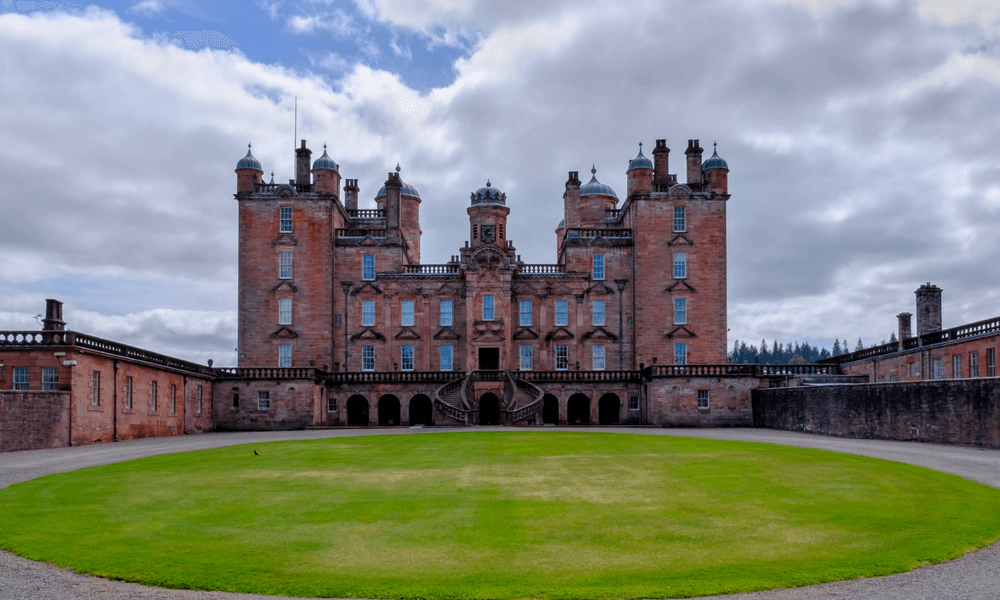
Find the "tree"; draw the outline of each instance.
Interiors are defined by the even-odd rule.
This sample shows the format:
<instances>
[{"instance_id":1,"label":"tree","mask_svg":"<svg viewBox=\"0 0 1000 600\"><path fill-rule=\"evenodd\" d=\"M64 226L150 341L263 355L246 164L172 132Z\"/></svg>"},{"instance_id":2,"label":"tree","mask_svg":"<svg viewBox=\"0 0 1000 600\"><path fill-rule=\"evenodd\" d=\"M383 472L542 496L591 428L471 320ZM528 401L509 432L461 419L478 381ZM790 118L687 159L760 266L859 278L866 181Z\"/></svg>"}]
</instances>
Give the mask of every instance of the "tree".
<instances>
[{"instance_id":1,"label":"tree","mask_svg":"<svg viewBox=\"0 0 1000 600\"><path fill-rule=\"evenodd\" d=\"M892 332L890 337L889 339L889 343L898 343L898 339L895 332Z\"/></svg>"},{"instance_id":2,"label":"tree","mask_svg":"<svg viewBox=\"0 0 1000 600\"><path fill-rule=\"evenodd\" d=\"M766 340L762 338L759 352L760 358L760 362L764 364L771 364L771 354L769 351Z\"/></svg>"},{"instance_id":3,"label":"tree","mask_svg":"<svg viewBox=\"0 0 1000 600\"><path fill-rule=\"evenodd\" d=\"M833 356L840 356L843 352L840 343L839 339L835 338L832 352Z\"/></svg>"},{"instance_id":4,"label":"tree","mask_svg":"<svg viewBox=\"0 0 1000 600\"><path fill-rule=\"evenodd\" d=\"M859 336L859 338L854 350L855 352L860 351L864 349L864 346L861 338Z\"/></svg>"}]
</instances>

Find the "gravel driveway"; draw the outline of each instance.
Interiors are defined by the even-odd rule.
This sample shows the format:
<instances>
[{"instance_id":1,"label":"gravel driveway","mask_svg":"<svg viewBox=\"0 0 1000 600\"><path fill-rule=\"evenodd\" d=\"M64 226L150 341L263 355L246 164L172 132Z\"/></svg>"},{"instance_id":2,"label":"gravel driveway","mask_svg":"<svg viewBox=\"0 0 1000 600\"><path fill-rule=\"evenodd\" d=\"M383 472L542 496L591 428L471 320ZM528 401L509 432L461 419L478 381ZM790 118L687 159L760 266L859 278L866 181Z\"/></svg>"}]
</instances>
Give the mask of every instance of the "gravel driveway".
<instances>
[{"instance_id":1,"label":"gravel driveway","mask_svg":"<svg viewBox=\"0 0 1000 600\"><path fill-rule=\"evenodd\" d=\"M1000 600L1000 546L999 542L957 560L893 576L840 582L809 587L716 597L737 600L844 599L850 600ZM102 445L0 454L0 488L45 475L154 455L220 447L237 444L366 435L480 431L501 428L415 429L348 429L283 432L219 433L141 440ZM808 434L753 429L666 430L660 429L594 428L589 431L607 431L759 442L824 449L898 461L950 473L1000 489L1000 451L916 443L869 440L853 440ZM274 599L277 597L152 588L100 579L0 552L0 600L42 599L63 600L145 599L223 600Z\"/></svg>"}]
</instances>

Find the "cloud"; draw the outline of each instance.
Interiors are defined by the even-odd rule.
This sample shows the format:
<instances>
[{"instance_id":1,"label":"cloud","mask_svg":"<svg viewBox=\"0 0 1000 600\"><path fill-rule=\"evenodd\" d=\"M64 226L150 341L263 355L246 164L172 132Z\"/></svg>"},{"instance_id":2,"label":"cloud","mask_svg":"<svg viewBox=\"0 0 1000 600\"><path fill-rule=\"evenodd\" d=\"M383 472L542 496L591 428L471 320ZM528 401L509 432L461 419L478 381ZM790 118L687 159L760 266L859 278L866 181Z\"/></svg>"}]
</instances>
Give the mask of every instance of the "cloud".
<instances>
[{"instance_id":1,"label":"cloud","mask_svg":"<svg viewBox=\"0 0 1000 600\"><path fill-rule=\"evenodd\" d=\"M340 9L332 11L309 15L295 15L287 19L287 25L290 31L297 34L313 34L319 31L328 31L342 37L350 37L359 35L362 31L355 22L353 16Z\"/></svg>"},{"instance_id":2,"label":"cloud","mask_svg":"<svg viewBox=\"0 0 1000 600\"><path fill-rule=\"evenodd\" d=\"M142 14L146 16L159 15L163 15L167 7L159 0L143 0L129 8L129 11Z\"/></svg>"}]
</instances>

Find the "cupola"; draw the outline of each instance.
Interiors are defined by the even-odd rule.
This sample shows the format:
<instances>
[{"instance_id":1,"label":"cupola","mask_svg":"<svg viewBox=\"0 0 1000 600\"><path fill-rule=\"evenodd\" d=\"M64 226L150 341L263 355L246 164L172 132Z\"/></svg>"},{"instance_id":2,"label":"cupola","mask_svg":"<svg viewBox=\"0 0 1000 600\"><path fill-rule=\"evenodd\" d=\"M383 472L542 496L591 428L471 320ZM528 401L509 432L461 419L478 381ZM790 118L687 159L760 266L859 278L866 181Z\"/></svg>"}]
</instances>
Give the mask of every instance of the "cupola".
<instances>
[{"instance_id":1,"label":"cupola","mask_svg":"<svg viewBox=\"0 0 1000 600\"><path fill-rule=\"evenodd\" d=\"M642 153L642 144L640 141L639 146L639 153L634 159L630 160L628 170L639 169L653 169L653 162Z\"/></svg>"},{"instance_id":2,"label":"cupola","mask_svg":"<svg viewBox=\"0 0 1000 600\"><path fill-rule=\"evenodd\" d=\"M718 155L717 150L717 143L713 143L713 155L707 160L706 160L702 166L703 170L718 168L729 170L727 162Z\"/></svg>"},{"instance_id":3,"label":"cupola","mask_svg":"<svg viewBox=\"0 0 1000 600\"><path fill-rule=\"evenodd\" d=\"M237 193L253 193L255 189L255 184L262 183L263 170L260 162L253 156L250 148L252 144L248 144L248 151L245 157L239 160L236 166L237 182Z\"/></svg>"},{"instance_id":4,"label":"cupola","mask_svg":"<svg viewBox=\"0 0 1000 600\"><path fill-rule=\"evenodd\" d=\"M239 160L235 169L253 169L263 171L261 164L252 154L251 149L251 144L248 143L248 151L246 156Z\"/></svg>"},{"instance_id":5,"label":"cupola","mask_svg":"<svg viewBox=\"0 0 1000 600\"><path fill-rule=\"evenodd\" d=\"M326 143L324 146L324 152L313 164L312 169L313 171L322 169L327 170L339 171L339 165L328 155Z\"/></svg>"},{"instance_id":6,"label":"cupola","mask_svg":"<svg viewBox=\"0 0 1000 600\"><path fill-rule=\"evenodd\" d=\"M728 176L729 168L727 162L717 155L717 144L713 143L713 155L703 163L702 168L704 178L708 191L718 194L728 195Z\"/></svg>"},{"instance_id":7,"label":"cupola","mask_svg":"<svg viewBox=\"0 0 1000 600\"><path fill-rule=\"evenodd\" d=\"M480 188L475 192L470 195L471 205L492 204L505 205L506 195L497 188L493 187L489 179L484 187Z\"/></svg>"},{"instance_id":8,"label":"cupola","mask_svg":"<svg viewBox=\"0 0 1000 600\"><path fill-rule=\"evenodd\" d=\"M409 196L415 198L420 198L418 191L411 185L401 181L402 187L400 192L401 196ZM383 185L376 195L376 200L385 197L387 192L385 184ZM402 170L398 162L395 171L398 173Z\"/></svg>"},{"instance_id":9,"label":"cupola","mask_svg":"<svg viewBox=\"0 0 1000 600\"><path fill-rule=\"evenodd\" d=\"M596 178L596 166L592 166L592 179L587 183L580 187L580 196L595 195L602 195L611 196L617 198L615 191L609 186L600 182Z\"/></svg>"}]
</instances>

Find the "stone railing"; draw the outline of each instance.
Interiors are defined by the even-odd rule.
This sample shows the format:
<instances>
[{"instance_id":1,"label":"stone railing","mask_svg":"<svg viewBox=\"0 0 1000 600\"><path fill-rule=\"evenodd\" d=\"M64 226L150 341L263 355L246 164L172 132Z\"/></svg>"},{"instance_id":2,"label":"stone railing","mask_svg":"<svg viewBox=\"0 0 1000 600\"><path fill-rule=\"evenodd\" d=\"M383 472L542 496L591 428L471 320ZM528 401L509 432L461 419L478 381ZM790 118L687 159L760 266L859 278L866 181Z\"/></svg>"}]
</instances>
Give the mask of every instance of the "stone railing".
<instances>
[{"instance_id":1,"label":"stone railing","mask_svg":"<svg viewBox=\"0 0 1000 600\"><path fill-rule=\"evenodd\" d=\"M387 383L431 383L448 382L452 380L459 380L466 375L461 372L437 371L421 372L417 371L385 372L376 372L343 372L325 373L323 376L328 383L335 384Z\"/></svg>"},{"instance_id":2,"label":"stone railing","mask_svg":"<svg viewBox=\"0 0 1000 600\"><path fill-rule=\"evenodd\" d=\"M337 238L352 237L365 237L370 236L374 238L386 238L388 234L388 229L347 228L338 228L334 231Z\"/></svg>"},{"instance_id":3,"label":"stone railing","mask_svg":"<svg viewBox=\"0 0 1000 600\"><path fill-rule=\"evenodd\" d=\"M805 364L783 365L755 364L726 364L722 365L654 365L646 368L648 376L653 377L765 377L811 375L838 375L842 373L838 365L824 364Z\"/></svg>"},{"instance_id":4,"label":"stone railing","mask_svg":"<svg viewBox=\"0 0 1000 600\"><path fill-rule=\"evenodd\" d=\"M461 378L450 381L437 389L433 393L434 403L437 409L443 414L460 422L467 424L469 423L469 416L471 412L468 408L464 392L464 387L467 382L467 378ZM456 407L443 399L446 395L459 393L463 407Z\"/></svg>"},{"instance_id":5,"label":"stone railing","mask_svg":"<svg viewBox=\"0 0 1000 600\"><path fill-rule=\"evenodd\" d=\"M48 330L36 331L0 331L0 347L7 346L14 346L18 347L27 346L51 346L55 345L60 346L71 346L75 344L76 333L71 331L56 331Z\"/></svg>"},{"instance_id":6,"label":"stone railing","mask_svg":"<svg viewBox=\"0 0 1000 600\"><path fill-rule=\"evenodd\" d=\"M295 189L296 193L304 194L305 193L311 193L313 190L313 184L297 184L275 183L254 183L254 192L260 194L274 194L280 186L290 185Z\"/></svg>"},{"instance_id":7,"label":"stone railing","mask_svg":"<svg viewBox=\"0 0 1000 600\"><path fill-rule=\"evenodd\" d=\"M642 371L570 371L556 370L554 371L517 371L514 376L529 382L577 382L581 381L594 382L642 382Z\"/></svg>"},{"instance_id":8,"label":"stone railing","mask_svg":"<svg viewBox=\"0 0 1000 600\"><path fill-rule=\"evenodd\" d=\"M609 239L630 239L634 236L631 228L573 228L567 230L566 235L567 239L582 238L594 238L601 237Z\"/></svg>"},{"instance_id":9,"label":"stone railing","mask_svg":"<svg viewBox=\"0 0 1000 600\"><path fill-rule=\"evenodd\" d=\"M604 219L610 221L615 221L621 218L622 213L622 209L605 209L605 215Z\"/></svg>"},{"instance_id":10,"label":"stone railing","mask_svg":"<svg viewBox=\"0 0 1000 600\"><path fill-rule=\"evenodd\" d=\"M472 379L475 381L505 381L505 371L497 370L477 370L472 373Z\"/></svg>"},{"instance_id":11,"label":"stone railing","mask_svg":"<svg viewBox=\"0 0 1000 600\"><path fill-rule=\"evenodd\" d=\"M403 274L443 275L459 274L459 264L422 264L420 265L403 265Z\"/></svg>"},{"instance_id":12,"label":"stone railing","mask_svg":"<svg viewBox=\"0 0 1000 600\"><path fill-rule=\"evenodd\" d=\"M355 209L346 211L349 217L360 219L383 218L387 217L384 209Z\"/></svg>"},{"instance_id":13,"label":"stone railing","mask_svg":"<svg viewBox=\"0 0 1000 600\"><path fill-rule=\"evenodd\" d=\"M510 411L510 422L514 423L525 420L538 414L543 409L543 400L544 392L537 386L516 377L510 376L510 380L513 381L516 390L524 395L528 398L529 402L523 406Z\"/></svg>"},{"instance_id":14,"label":"stone railing","mask_svg":"<svg viewBox=\"0 0 1000 600\"><path fill-rule=\"evenodd\" d=\"M559 274L566 274L565 265L555 264L523 264L518 267L518 274L523 275L536 275Z\"/></svg>"},{"instance_id":15,"label":"stone railing","mask_svg":"<svg viewBox=\"0 0 1000 600\"><path fill-rule=\"evenodd\" d=\"M902 341L902 350L912 350L920 347L977 337L1000 332L1000 317L975 322L944 330L933 332L918 336L907 338ZM832 357L821 361L828 364L842 364L892 354L900 350L897 341L882 345Z\"/></svg>"},{"instance_id":16,"label":"stone railing","mask_svg":"<svg viewBox=\"0 0 1000 600\"><path fill-rule=\"evenodd\" d=\"M313 368L252 367L248 368L223 368L217 369L217 375L222 379L272 380L306 379L313 380L322 379L326 374L321 370Z\"/></svg>"}]
</instances>

